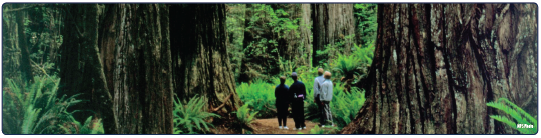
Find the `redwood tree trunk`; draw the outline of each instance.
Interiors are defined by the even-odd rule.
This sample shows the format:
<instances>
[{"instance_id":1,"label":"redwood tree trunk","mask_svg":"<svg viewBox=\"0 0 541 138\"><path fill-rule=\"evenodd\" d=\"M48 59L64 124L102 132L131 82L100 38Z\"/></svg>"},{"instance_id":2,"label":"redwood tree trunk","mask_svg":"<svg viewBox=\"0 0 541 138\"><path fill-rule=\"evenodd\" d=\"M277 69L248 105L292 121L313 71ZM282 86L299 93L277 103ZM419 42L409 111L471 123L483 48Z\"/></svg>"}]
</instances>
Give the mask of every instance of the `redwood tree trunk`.
<instances>
[{"instance_id":1,"label":"redwood tree trunk","mask_svg":"<svg viewBox=\"0 0 541 138\"><path fill-rule=\"evenodd\" d=\"M186 101L196 95L204 97L208 102L206 108L213 113L215 111L223 116L236 111L240 103L240 99L236 93L235 88L234 75L230 66L226 48L225 15L225 4L175 4L170 6L171 8L170 20L171 18L170 27L172 40L171 45L172 59L174 68L173 73L175 92L176 96L182 100ZM222 104L224 104L223 108L219 108Z\"/></svg>"},{"instance_id":2,"label":"redwood tree trunk","mask_svg":"<svg viewBox=\"0 0 541 138\"><path fill-rule=\"evenodd\" d=\"M367 100L364 107L360 110L356 119L340 132L345 134L360 133L393 134L476 134L517 133L487 116L494 114L504 115L486 106L486 102L493 101L503 97L507 98L523 108L533 116L537 116L537 79L537 33L536 18L537 8L536 4L379 4L378 9L378 31L375 55L368 79L363 85L367 92Z\"/></svg>"},{"instance_id":3,"label":"redwood tree trunk","mask_svg":"<svg viewBox=\"0 0 541 138\"><path fill-rule=\"evenodd\" d=\"M65 95L70 96L80 94L76 99L84 100L88 102L78 104L74 106L75 110L83 110L75 114L75 118L82 122L86 117L91 116L103 118L105 133L116 133L116 130L113 109L112 98L107 87L98 48L98 25L99 9L97 4L73 4L66 7L65 16L66 14L65 26L62 32L64 42L61 47L60 79L61 77L59 96Z\"/></svg>"},{"instance_id":4,"label":"redwood tree trunk","mask_svg":"<svg viewBox=\"0 0 541 138\"><path fill-rule=\"evenodd\" d=\"M99 118L103 118L105 133L134 134L171 134L173 129L172 113L173 105L173 93L171 71L171 62L169 38L169 14L168 7L162 4L117 4L113 5L81 4L68 5L68 16L65 29L63 34L66 41L62 46L61 83L63 93L70 95L82 93L79 99L91 101L76 109L90 109L95 112ZM93 113L87 113L79 117L87 117Z\"/></svg>"},{"instance_id":5,"label":"redwood tree trunk","mask_svg":"<svg viewBox=\"0 0 541 138\"><path fill-rule=\"evenodd\" d=\"M109 54L104 56L106 69L110 70L112 66L112 71L107 75L113 78L107 78L113 85L112 89L114 96L113 106L116 114L115 119L117 122L118 133L123 134L172 134L173 126L172 116L173 104L172 98L173 94L171 71L171 57L169 39L169 14L168 7L163 4L118 4L114 5L106 5L106 10L111 12L103 19L111 22L102 24L103 36L101 44L103 52ZM113 33L116 35L106 35L110 28L114 28ZM107 60L112 56L114 56L114 60ZM114 49L109 47L114 45Z\"/></svg>"},{"instance_id":6,"label":"redwood tree trunk","mask_svg":"<svg viewBox=\"0 0 541 138\"><path fill-rule=\"evenodd\" d=\"M313 22L313 52L312 67L320 66L318 61L322 60L331 59L330 56L336 55L336 53L328 53L328 55L324 55L318 56L316 51L321 51L325 50L325 45L333 45L341 39L345 39L346 36L350 36L355 34L355 23L353 13L353 4L311 4L311 14ZM342 54L349 54L353 45L351 42L356 42L354 41L347 41L342 50L341 49Z\"/></svg>"}]
</instances>

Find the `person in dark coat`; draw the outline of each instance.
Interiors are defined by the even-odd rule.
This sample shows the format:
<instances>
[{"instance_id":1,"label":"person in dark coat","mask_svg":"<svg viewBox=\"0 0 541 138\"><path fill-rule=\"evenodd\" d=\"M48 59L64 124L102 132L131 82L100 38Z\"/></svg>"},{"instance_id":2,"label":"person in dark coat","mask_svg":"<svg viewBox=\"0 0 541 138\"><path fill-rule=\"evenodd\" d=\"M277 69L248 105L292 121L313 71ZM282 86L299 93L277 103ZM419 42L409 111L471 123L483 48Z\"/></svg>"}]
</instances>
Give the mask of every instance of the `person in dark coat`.
<instances>
[{"instance_id":1,"label":"person in dark coat","mask_svg":"<svg viewBox=\"0 0 541 138\"><path fill-rule=\"evenodd\" d=\"M296 72L293 72L291 76L294 81L289 90L289 94L293 94L292 107L294 117L295 125L295 130L307 129L306 128L306 127L304 115L304 102L306 95L306 88L304 84L300 81L298 81L298 77Z\"/></svg>"},{"instance_id":2,"label":"person in dark coat","mask_svg":"<svg viewBox=\"0 0 541 138\"><path fill-rule=\"evenodd\" d=\"M276 86L275 91L276 103L277 113L279 125L279 129L289 129L287 126L287 121L288 109L291 97L291 95L289 95L289 89L288 85L285 84L286 78L285 76L281 76L280 79L280 84ZM283 122L283 126L282 124Z\"/></svg>"}]
</instances>

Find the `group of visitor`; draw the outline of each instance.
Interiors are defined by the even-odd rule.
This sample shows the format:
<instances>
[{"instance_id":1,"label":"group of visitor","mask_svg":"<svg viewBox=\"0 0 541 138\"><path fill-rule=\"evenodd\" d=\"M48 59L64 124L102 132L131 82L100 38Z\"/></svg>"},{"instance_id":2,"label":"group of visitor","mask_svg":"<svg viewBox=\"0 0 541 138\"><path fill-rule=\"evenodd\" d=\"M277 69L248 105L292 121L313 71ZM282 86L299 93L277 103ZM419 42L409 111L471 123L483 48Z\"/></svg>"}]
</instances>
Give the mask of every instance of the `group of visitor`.
<instances>
[{"instance_id":1,"label":"group of visitor","mask_svg":"<svg viewBox=\"0 0 541 138\"><path fill-rule=\"evenodd\" d=\"M285 84L286 80L285 76L280 76L280 84L275 88L275 92L277 113L279 125L279 129L289 129L287 126L287 117L289 112L288 108L291 105L295 126L294 130L299 130L306 129L305 119L304 114L304 102L306 99L306 88L303 82L298 81L298 75L295 71L291 75L294 82L289 86ZM331 80L331 73L328 71L326 71L322 68L318 68L318 77L315 78L313 87L314 93L314 101L318 106L318 108L321 113L321 117L319 126L324 127L327 125L334 126L332 120L332 116L330 108L330 101L332 101L333 91L333 85Z\"/></svg>"}]
</instances>

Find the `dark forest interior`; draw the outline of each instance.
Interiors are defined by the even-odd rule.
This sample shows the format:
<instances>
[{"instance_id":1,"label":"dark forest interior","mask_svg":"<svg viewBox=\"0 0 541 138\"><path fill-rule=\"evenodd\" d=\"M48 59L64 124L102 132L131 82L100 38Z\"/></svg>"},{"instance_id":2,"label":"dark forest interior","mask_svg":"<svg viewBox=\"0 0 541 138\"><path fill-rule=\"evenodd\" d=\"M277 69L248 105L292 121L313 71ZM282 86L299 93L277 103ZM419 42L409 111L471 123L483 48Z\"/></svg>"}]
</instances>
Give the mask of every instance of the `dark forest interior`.
<instances>
[{"instance_id":1,"label":"dark forest interior","mask_svg":"<svg viewBox=\"0 0 541 138\"><path fill-rule=\"evenodd\" d=\"M2 133L7 134L536 134L538 115L538 66L538 8L536 4L473 4L283 4L55 4L9 3L2 6ZM286 85L293 84L292 72L297 72L299 81L306 85L307 96L302 109L308 128L301 131L278 129L275 89L280 83L280 76L287 76ZM314 81L318 74L318 67L332 73L333 97L329 104L334 127L321 127L317 125L322 114L314 97Z\"/></svg>"}]
</instances>

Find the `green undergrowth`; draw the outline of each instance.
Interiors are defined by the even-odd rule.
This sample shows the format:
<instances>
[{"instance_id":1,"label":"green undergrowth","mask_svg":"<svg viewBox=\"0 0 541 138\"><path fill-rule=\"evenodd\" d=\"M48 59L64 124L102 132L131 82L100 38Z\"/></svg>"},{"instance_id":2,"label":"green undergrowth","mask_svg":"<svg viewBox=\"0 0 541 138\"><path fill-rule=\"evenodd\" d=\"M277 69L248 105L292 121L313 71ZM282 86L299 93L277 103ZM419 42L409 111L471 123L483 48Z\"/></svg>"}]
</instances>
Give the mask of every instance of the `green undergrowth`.
<instances>
[{"instance_id":1,"label":"green undergrowth","mask_svg":"<svg viewBox=\"0 0 541 138\"><path fill-rule=\"evenodd\" d=\"M354 119L366 100L365 95L365 91L356 87L352 87L351 92L346 92L340 83L335 83L336 87L333 87L333 98L331 102L330 101L331 110L333 118L333 123L340 129L344 127L348 124ZM313 92L309 90L308 98L305 104L305 117L315 122L319 122L320 117L321 113L318 108L317 104L314 101Z\"/></svg>"},{"instance_id":2,"label":"green undergrowth","mask_svg":"<svg viewBox=\"0 0 541 138\"><path fill-rule=\"evenodd\" d=\"M278 77L275 77L272 84L261 80L257 80L250 84L246 83L241 83L237 88L237 92L241 100L246 103L251 103L245 106L257 113L256 117L263 118L267 118L276 117L276 112L274 90L279 83ZM333 99L331 102L331 111L333 115L333 120L337 128L341 129L353 120L365 101L365 91L356 87L352 87L350 92L346 92L342 83L336 80L335 79L333 90ZM317 69L300 68L296 70L299 74L299 80L305 84L307 89L307 96L305 102L305 118L314 122L319 122L320 113L316 103L314 103L313 88L314 79L317 75ZM292 81L289 77L285 84L291 85Z\"/></svg>"},{"instance_id":3,"label":"green undergrowth","mask_svg":"<svg viewBox=\"0 0 541 138\"><path fill-rule=\"evenodd\" d=\"M174 117L173 121L175 126L173 132L175 134L197 134L206 133L210 131L209 127L214 127L208 120L210 118L215 117L219 118L219 115L213 113L205 112L203 107L208 103L201 97L194 97L189 100L187 104L182 104L179 98L177 97L174 103L175 109L174 107L173 113Z\"/></svg>"},{"instance_id":4,"label":"green undergrowth","mask_svg":"<svg viewBox=\"0 0 541 138\"><path fill-rule=\"evenodd\" d=\"M57 97L57 93L60 79L53 75L52 77L40 76L35 76L31 84L21 83L8 78L5 80L8 87L3 87L3 113L2 122L4 127L2 129L5 134L103 134L104 131L101 119L90 116L82 123L74 119L73 115L77 110L69 112L67 108L84 101L76 99L79 94L68 97L65 95L59 98Z\"/></svg>"},{"instance_id":5,"label":"green undergrowth","mask_svg":"<svg viewBox=\"0 0 541 138\"><path fill-rule=\"evenodd\" d=\"M249 102L245 102L243 106L240 107L235 113L238 120L235 125L238 129L239 127L243 133L244 134L252 134L254 130L252 124L255 123L256 119L255 117L258 112L259 111L250 111L252 110L248 107L254 103L251 101L247 101Z\"/></svg>"},{"instance_id":6,"label":"green undergrowth","mask_svg":"<svg viewBox=\"0 0 541 138\"><path fill-rule=\"evenodd\" d=\"M275 89L277 84L273 84L265 82L261 79L257 79L250 84L246 83L241 83L237 88L237 93L241 101L245 102L251 101L251 104L248 105L250 109L259 112L255 116L259 118L266 118L275 116L276 112L275 102L276 98L274 94Z\"/></svg>"}]
</instances>

